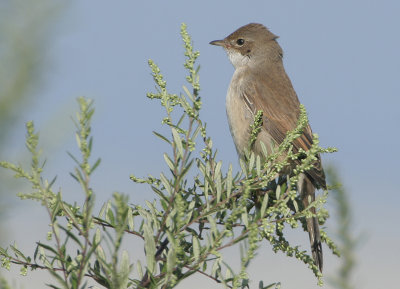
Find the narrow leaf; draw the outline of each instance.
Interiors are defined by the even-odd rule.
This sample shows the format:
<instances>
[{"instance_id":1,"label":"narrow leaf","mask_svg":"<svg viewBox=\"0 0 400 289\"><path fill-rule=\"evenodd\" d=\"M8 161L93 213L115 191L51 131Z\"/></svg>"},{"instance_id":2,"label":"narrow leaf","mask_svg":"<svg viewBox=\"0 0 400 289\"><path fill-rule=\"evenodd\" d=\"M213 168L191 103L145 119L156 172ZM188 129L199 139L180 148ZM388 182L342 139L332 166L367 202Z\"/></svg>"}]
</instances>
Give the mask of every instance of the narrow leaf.
<instances>
[{"instance_id":1,"label":"narrow leaf","mask_svg":"<svg viewBox=\"0 0 400 289\"><path fill-rule=\"evenodd\" d=\"M248 215L246 211L242 213L242 217L241 218L243 223L247 228L249 224L248 218Z\"/></svg>"},{"instance_id":2,"label":"narrow leaf","mask_svg":"<svg viewBox=\"0 0 400 289\"><path fill-rule=\"evenodd\" d=\"M128 229L131 231L135 230L134 229L134 222L132 209L130 206L128 209Z\"/></svg>"},{"instance_id":3,"label":"narrow leaf","mask_svg":"<svg viewBox=\"0 0 400 289\"><path fill-rule=\"evenodd\" d=\"M265 145L261 140L260 142L261 147L264 157L267 158L268 156L268 152Z\"/></svg>"},{"instance_id":4,"label":"narrow leaf","mask_svg":"<svg viewBox=\"0 0 400 289\"><path fill-rule=\"evenodd\" d=\"M143 277L143 271L142 266L140 260L139 261L138 259L137 264L136 266L139 278L140 279L144 278Z\"/></svg>"},{"instance_id":5,"label":"narrow leaf","mask_svg":"<svg viewBox=\"0 0 400 289\"><path fill-rule=\"evenodd\" d=\"M260 177L261 175L261 159L259 155L257 155L256 160L256 166L257 176Z\"/></svg>"},{"instance_id":6,"label":"narrow leaf","mask_svg":"<svg viewBox=\"0 0 400 289\"><path fill-rule=\"evenodd\" d=\"M144 224L143 229L144 229L145 253L146 253L147 267L149 271L152 275L155 270L155 267L156 263L155 256L156 248L153 234L152 230L148 224Z\"/></svg>"},{"instance_id":7,"label":"narrow leaf","mask_svg":"<svg viewBox=\"0 0 400 289\"><path fill-rule=\"evenodd\" d=\"M171 186L168 180L162 172L160 175L160 177L161 181L164 186L164 187L169 194L172 195L172 191Z\"/></svg>"},{"instance_id":8,"label":"narrow leaf","mask_svg":"<svg viewBox=\"0 0 400 289\"><path fill-rule=\"evenodd\" d=\"M193 247L193 251L195 262L198 262L200 255L200 244L198 239L194 234L192 239Z\"/></svg>"},{"instance_id":9,"label":"narrow leaf","mask_svg":"<svg viewBox=\"0 0 400 289\"><path fill-rule=\"evenodd\" d=\"M171 170L172 171L176 170L175 169L175 166L171 159L169 157L167 153L165 153L163 154L164 158L164 159L168 166Z\"/></svg>"},{"instance_id":10,"label":"narrow leaf","mask_svg":"<svg viewBox=\"0 0 400 289\"><path fill-rule=\"evenodd\" d=\"M168 250L167 261L167 272L171 274L174 270L176 263L176 253L174 249L172 248L170 248L169 252Z\"/></svg>"},{"instance_id":11,"label":"narrow leaf","mask_svg":"<svg viewBox=\"0 0 400 289\"><path fill-rule=\"evenodd\" d=\"M278 200L280 197L281 191L281 187L279 184L276 189L276 199Z\"/></svg>"},{"instance_id":12,"label":"narrow leaf","mask_svg":"<svg viewBox=\"0 0 400 289\"><path fill-rule=\"evenodd\" d=\"M193 103L195 100L193 97L193 96L187 88L186 86L183 86L183 90L184 90L186 94Z\"/></svg>"},{"instance_id":13,"label":"narrow leaf","mask_svg":"<svg viewBox=\"0 0 400 289\"><path fill-rule=\"evenodd\" d=\"M243 159L240 159L239 161L242 171L245 175L246 176L247 176L247 172L246 165Z\"/></svg>"},{"instance_id":14,"label":"narrow leaf","mask_svg":"<svg viewBox=\"0 0 400 289\"><path fill-rule=\"evenodd\" d=\"M229 198L232 190L232 165L230 164L228 171L227 177L226 180L227 194L227 198Z\"/></svg>"},{"instance_id":15,"label":"narrow leaf","mask_svg":"<svg viewBox=\"0 0 400 289\"><path fill-rule=\"evenodd\" d=\"M295 212L298 212L299 210L298 204L296 200L291 201L293 202L293 205L295 209Z\"/></svg>"},{"instance_id":16,"label":"narrow leaf","mask_svg":"<svg viewBox=\"0 0 400 289\"><path fill-rule=\"evenodd\" d=\"M222 161L219 161L216 166L215 169L214 173L216 174L214 175L218 175L220 172L222 164Z\"/></svg>"},{"instance_id":17,"label":"narrow leaf","mask_svg":"<svg viewBox=\"0 0 400 289\"><path fill-rule=\"evenodd\" d=\"M251 152L250 157L248 169L249 171L253 171L252 170L254 166L255 159L255 155L254 152Z\"/></svg>"},{"instance_id":18,"label":"narrow leaf","mask_svg":"<svg viewBox=\"0 0 400 289\"><path fill-rule=\"evenodd\" d=\"M171 145L171 141L164 136L154 131L153 132L154 134L161 139L166 142L170 145Z\"/></svg>"},{"instance_id":19,"label":"narrow leaf","mask_svg":"<svg viewBox=\"0 0 400 289\"><path fill-rule=\"evenodd\" d=\"M101 159L99 158L92 167L90 171L90 173L91 175L100 164L101 163Z\"/></svg>"},{"instance_id":20,"label":"narrow leaf","mask_svg":"<svg viewBox=\"0 0 400 289\"><path fill-rule=\"evenodd\" d=\"M222 187L221 174L218 174L217 177L216 181L217 197L217 202L220 202L221 199Z\"/></svg>"},{"instance_id":21,"label":"narrow leaf","mask_svg":"<svg viewBox=\"0 0 400 289\"><path fill-rule=\"evenodd\" d=\"M266 214L265 213L268 203L269 197L268 193L265 193L261 207L260 212L261 217L262 217Z\"/></svg>"},{"instance_id":22,"label":"narrow leaf","mask_svg":"<svg viewBox=\"0 0 400 289\"><path fill-rule=\"evenodd\" d=\"M179 134L175 128L171 128L172 133L174 140L174 142L178 151L180 157L183 157L183 147L181 138L180 138Z\"/></svg>"}]
</instances>

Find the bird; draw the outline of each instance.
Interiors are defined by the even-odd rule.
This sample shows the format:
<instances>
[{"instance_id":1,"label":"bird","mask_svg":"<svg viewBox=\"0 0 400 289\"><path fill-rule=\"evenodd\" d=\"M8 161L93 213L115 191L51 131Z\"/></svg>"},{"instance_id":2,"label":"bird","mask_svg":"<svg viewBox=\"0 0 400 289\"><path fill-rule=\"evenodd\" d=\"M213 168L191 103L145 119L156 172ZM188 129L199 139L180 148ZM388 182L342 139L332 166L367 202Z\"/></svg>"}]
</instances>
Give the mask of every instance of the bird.
<instances>
[{"instance_id":1,"label":"bird","mask_svg":"<svg viewBox=\"0 0 400 289\"><path fill-rule=\"evenodd\" d=\"M263 114L263 123L252 150L256 155L263 156L261 142L270 150L271 144L280 144L285 138L287 132L296 128L300 112L300 103L297 95L283 65L283 50L277 41L278 37L262 24L251 23L241 27L223 39L211 41L210 44L223 47L235 69L226 96L226 111L230 130L239 158L245 159L245 153L249 143L251 132L250 125L253 124L256 113L261 110ZM301 173L297 184L297 188L304 207L308 207L310 203L314 201L316 189L326 189L326 182L320 156L318 154L312 168L308 171ZM306 225L310 241L312 254L315 264L322 273L323 266L323 252L318 220L315 216L316 210L313 206L310 211L315 215L306 219ZM302 135L293 142L293 149L296 153L301 149L308 151L313 143L313 134L309 124L303 130ZM295 159L288 169L284 170L280 173L289 175L291 170L301 161Z\"/></svg>"}]
</instances>

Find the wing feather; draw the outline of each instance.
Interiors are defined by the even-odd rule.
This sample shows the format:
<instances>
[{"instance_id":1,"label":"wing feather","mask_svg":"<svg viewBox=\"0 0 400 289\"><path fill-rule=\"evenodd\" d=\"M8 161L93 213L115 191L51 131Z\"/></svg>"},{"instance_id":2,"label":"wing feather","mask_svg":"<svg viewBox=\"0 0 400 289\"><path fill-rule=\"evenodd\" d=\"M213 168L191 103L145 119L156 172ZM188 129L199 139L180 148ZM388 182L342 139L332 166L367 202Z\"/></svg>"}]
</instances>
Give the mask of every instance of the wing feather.
<instances>
[{"instance_id":1,"label":"wing feather","mask_svg":"<svg viewBox=\"0 0 400 289\"><path fill-rule=\"evenodd\" d=\"M284 77L280 79L274 79L273 75L283 75L280 73L272 73L267 75L260 81L250 81L242 83L242 96L246 105L251 112L255 115L257 111L262 110L264 119L263 127L276 143L279 144L284 140L287 132L296 128L298 119L300 112L300 104L298 98L286 73L283 73ZM294 150L297 151L301 148L307 151L313 143L311 127L308 125L304 130L302 135L297 139L293 143ZM326 188L325 177L321 164L319 156L314 166L315 168L307 173L318 187ZM255 79L260 76L254 75Z\"/></svg>"}]
</instances>

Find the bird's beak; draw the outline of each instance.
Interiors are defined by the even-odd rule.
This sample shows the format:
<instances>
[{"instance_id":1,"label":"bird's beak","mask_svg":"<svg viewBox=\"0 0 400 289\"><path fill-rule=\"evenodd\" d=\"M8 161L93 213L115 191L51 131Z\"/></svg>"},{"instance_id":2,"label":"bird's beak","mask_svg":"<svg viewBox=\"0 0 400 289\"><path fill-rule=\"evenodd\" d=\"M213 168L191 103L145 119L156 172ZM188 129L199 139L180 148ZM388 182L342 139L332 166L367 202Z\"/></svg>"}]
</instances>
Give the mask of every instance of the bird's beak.
<instances>
[{"instance_id":1,"label":"bird's beak","mask_svg":"<svg viewBox=\"0 0 400 289\"><path fill-rule=\"evenodd\" d=\"M225 46L225 41L223 40L213 40L215 41L212 41L208 44L219 46L225 47L226 45Z\"/></svg>"}]
</instances>

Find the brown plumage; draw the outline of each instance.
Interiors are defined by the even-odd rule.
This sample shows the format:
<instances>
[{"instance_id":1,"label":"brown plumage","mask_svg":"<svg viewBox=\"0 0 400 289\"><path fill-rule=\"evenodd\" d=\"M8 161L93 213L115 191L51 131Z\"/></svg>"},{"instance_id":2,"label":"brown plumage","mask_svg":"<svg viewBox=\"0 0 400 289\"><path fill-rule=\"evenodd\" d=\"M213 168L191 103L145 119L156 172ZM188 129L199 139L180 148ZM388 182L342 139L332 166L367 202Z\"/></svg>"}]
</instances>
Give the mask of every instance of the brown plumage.
<instances>
[{"instance_id":1,"label":"brown plumage","mask_svg":"<svg viewBox=\"0 0 400 289\"><path fill-rule=\"evenodd\" d=\"M286 133L296 127L300 111L298 98L290 80L285 71L282 60L283 52L276 40L278 37L272 33L264 26L260 24L251 23L240 28L222 40L211 41L210 44L221 46L225 49L235 69L228 91L226 99L226 108L230 130L239 156L243 158L245 150L248 146L250 135L250 126L253 122L255 115L259 110L263 110L263 125L253 149L256 154L262 155L260 141L269 149L271 142L279 144L285 139ZM319 156L312 169L301 175L298 185L298 189L305 207L309 206L310 200L315 201L315 188L326 188L325 176ZM316 264L322 273L323 262L318 220L314 217L306 220L312 250L312 254ZM302 136L295 140L293 144L295 151L301 148L307 151L312 146L312 132L309 125L304 130ZM289 168L285 173L291 173ZM311 212L315 213L314 207Z\"/></svg>"}]
</instances>

